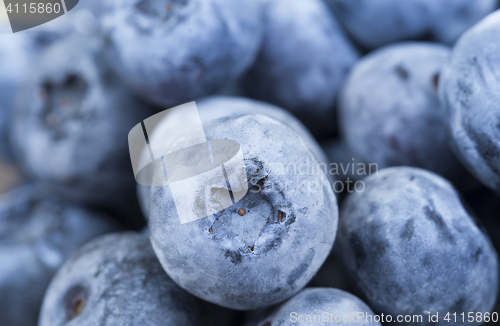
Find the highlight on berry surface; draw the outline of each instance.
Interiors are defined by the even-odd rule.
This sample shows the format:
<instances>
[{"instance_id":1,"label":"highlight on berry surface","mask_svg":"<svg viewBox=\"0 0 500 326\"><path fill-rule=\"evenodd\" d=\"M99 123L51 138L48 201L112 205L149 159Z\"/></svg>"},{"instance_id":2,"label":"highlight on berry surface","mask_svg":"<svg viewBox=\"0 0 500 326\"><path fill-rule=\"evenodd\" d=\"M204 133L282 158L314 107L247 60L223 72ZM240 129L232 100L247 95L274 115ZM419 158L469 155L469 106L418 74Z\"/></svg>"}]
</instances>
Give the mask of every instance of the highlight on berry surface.
<instances>
[{"instance_id":1,"label":"highlight on berry surface","mask_svg":"<svg viewBox=\"0 0 500 326\"><path fill-rule=\"evenodd\" d=\"M133 127L128 136L131 161L136 180L139 184L147 186L164 186L169 185L173 196L181 224L187 223L211 215L231 206L243 198L248 190L247 175L240 144L234 140L226 139L217 139L207 140L195 101L155 114ZM184 133L180 133L174 128L161 128L167 132L155 133L157 125L177 121L168 117L182 115L185 122L183 129Z\"/></svg>"}]
</instances>

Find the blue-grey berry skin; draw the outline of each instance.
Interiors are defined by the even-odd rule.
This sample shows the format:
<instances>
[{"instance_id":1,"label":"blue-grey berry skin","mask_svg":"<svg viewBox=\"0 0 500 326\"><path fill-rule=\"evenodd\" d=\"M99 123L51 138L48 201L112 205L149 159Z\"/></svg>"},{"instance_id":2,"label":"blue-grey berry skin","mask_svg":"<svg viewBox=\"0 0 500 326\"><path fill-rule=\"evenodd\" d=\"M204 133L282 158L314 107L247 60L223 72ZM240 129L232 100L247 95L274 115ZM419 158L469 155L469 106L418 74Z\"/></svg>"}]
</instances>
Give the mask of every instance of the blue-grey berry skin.
<instances>
[{"instance_id":1,"label":"blue-grey berry skin","mask_svg":"<svg viewBox=\"0 0 500 326\"><path fill-rule=\"evenodd\" d=\"M231 96L212 96L203 98L196 102L202 123L206 123L213 120L225 117L232 117L247 114L262 114L279 121L291 128L301 136L318 160L322 162L326 162L327 158L307 128L296 118L291 114L280 107L264 102L241 97Z\"/></svg>"},{"instance_id":2,"label":"blue-grey berry skin","mask_svg":"<svg viewBox=\"0 0 500 326\"><path fill-rule=\"evenodd\" d=\"M201 315L203 308L201 302L181 289L166 275L154 254L148 238L140 234L128 232L105 235L85 245L64 264L54 277L45 295L38 326L60 326L64 325L83 326L91 326L100 325L104 326L127 325L135 326L148 325L187 325L206 325Z\"/></svg>"},{"instance_id":3,"label":"blue-grey berry skin","mask_svg":"<svg viewBox=\"0 0 500 326\"><path fill-rule=\"evenodd\" d=\"M11 112L15 99L15 94L22 83L32 57L27 51L27 42L26 38L22 36L6 34L0 38L0 156L3 158L12 158L11 150L8 138L8 130L11 117Z\"/></svg>"},{"instance_id":4,"label":"blue-grey berry skin","mask_svg":"<svg viewBox=\"0 0 500 326\"><path fill-rule=\"evenodd\" d=\"M234 81L249 67L256 57L262 36L261 10L260 1L248 0L172 0L165 1L153 0L110 0L105 3L102 21L104 32L109 40L108 51L116 69L135 93L149 101L165 107L171 107L208 94Z\"/></svg>"},{"instance_id":5,"label":"blue-grey berry skin","mask_svg":"<svg viewBox=\"0 0 500 326\"><path fill-rule=\"evenodd\" d=\"M330 288L307 288L276 308L271 314L262 321L250 324L247 326L290 326L300 324L312 325L316 326L325 325L338 325L345 326L350 325L377 326L381 326L381 322L373 321L374 313L364 302L355 296L347 292L338 289ZM373 316L367 320L367 315Z\"/></svg>"},{"instance_id":6,"label":"blue-grey berry skin","mask_svg":"<svg viewBox=\"0 0 500 326\"><path fill-rule=\"evenodd\" d=\"M216 214L181 225L169 187L152 187L151 194L149 225L153 247L162 265L172 279L187 291L207 301L226 307L239 310L250 310L278 303L300 291L315 274L331 250L335 237L338 218L336 199L325 173L316 173L305 167L318 162L298 133L277 120L261 115L255 114L215 120L203 126L208 139L233 139L241 145L249 186L248 192L245 197L232 206ZM298 168L294 173L293 165ZM303 167L299 173L298 166Z\"/></svg>"},{"instance_id":7,"label":"blue-grey berry skin","mask_svg":"<svg viewBox=\"0 0 500 326\"><path fill-rule=\"evenodd\" d=\"M268 0L264 2L265 19L264 24L265 28L263 44L256 61L243 83L245 91L251 96L277 105L287 109L306 123L314 133L333 132L335 128L333 120L335 102L339 88L350 68L359 57L357 51L347 38L335 18L321 0Z\"/></svg>"},{"instance_id":8,"label":"blue-grey berry skin","mask_svg":"<svg viewBox=\"0 0 500 326\"><path fill-rule=\"evenodd\" d=\"M443 68L439 89L440 99L444 109L445 123L449 135L452 148L458 157L471 173L484 184L500 194L500 108L498 104L500 97L498 73L500 66L500 10L487 17L463 35L454 48L450 59Z\"/></svg>"},{"instance_id":9,"label":"blue-grey berry skin","mask_svg":"<svg viewBox=\"0 0 500 326\"><path fill-rule=\"evenodd\" d=\"M440 1L436 1L437 11L437 16L431 23L432 34L435 41L447 44L452 45L458 40L461 35L478 22L497 8L498 4L498 0L478 0L474 1L462 0L442 0Z\"/></svg>"},{"instance_id":10,"label":"blue-grey berry skin","mask_svg":"<svg viewBox=\"0 0 500 326\"><path fill-rule=\"evenodd\" d=\"M300 121L287 111L279 107L263 102L242 97L232 96L209 96L196 101L198 111L202 124L206 124L216 119L234 117L249 114L260 114L265 115L279 121L292 129L300 135L318 161L325 164L328 172L329 161L323 151L309 131ZM145 216L148 216L149 206L149 187L138 184L137 191L140 205ZM181 135L185 132L185 125L182 119L183 117L179 116L180 120L174 126L178 128L178 134ZM160 133L165 129L161 123L157 127ZM166 119L171 119L171 117L166 117Z\"/></svg>"},{"instance_id":11,"label":"blue-grey berry skin","mask_svg":"<svg viewBox=\"0 0 500 326\"><path fill-rule=\"evenodd\" d=\"M11 191L0 197L0 325L5 326L14 326L35 325L37 320L44 293L53 275L69 256L82 245L93 238L102 234L118 230L117 226L106 216L82 209L76 206L68 205L59 199L47 194L46 190L37 185L29 184Z\"/></svg>"},{"instance_id":12,"label":"blue-grey berry skin","mask_svg":"<svg viewBox=\"0 0 500 326\"><path fill-rule=\"evenodd\" d=\"M451 45L469 28L495 9L497 4L497 0L479 0L475 1L465 0L407 0L403 1L395 0L325 0L353 39L365 48L371 50L392 43L408 40L427 39Z\"/></svg>"},{"instance_id":13,"label":"blue-grey berry skin","mask_svg":"<svg viewBox=\"0 0 500 326\"><path fill-rule=\"evenodd\" d=\"M447 313L490 312L494 305L497 296L499 269L497 254L489 238L462 204L460 197L449 182L437 175L421 169L405 167L387 168L364 179L366 191L350 194L342 204L338 238L339 252L352 283L365 301L378 313L397 315L423 315L423 322L418 325L431 325L428 315L439 313L439 325L449 324L444 319ZM456 325L480 325L477 321L470 323L457 320Z\"/></svg>"},{"instance_id":14,"label":"blue-grey berry skin","mask_svg":"<svg viewBox=\"0 0 500 326\"><path fill-rule=\"evenodd\" d=\"M2 31L0 39L0 157L11 160L14 159L10 145L8 132L10 128L12 111L15 105L15 99L18 92L24 82L36 68L34 65L40 55L47 47L56 42L71 34L75 35L84 34L91 30L96 29L89 26L92 22L92 17L89 18L89 12L85 9L80 10L80 5L77 10L46 23L24 31L13 34L11 32L11 28L9 24L0 24L0 31ZM87 1L84 2L94 2L97 0ZM97 19L93 21L97 24Z\"/></svg>"},{"instance_id":15,"label":"blue-grey berry skin","mask_svg":"<svg viewBox=\"0 0 500 326\"><path fill-rule=\"evenodd\" d=\"M362 161L370 163L377 163L379 168L404 165L424 168L451 178L457 175L460 170L460 165L449 147L443 121L437 90L440 70L451 53L448 46L430 43L407 42L382 48L366 56L354 67L342 92L339 107L339 113L341 125L341 133L347 144Z\"/></svg>"},{"instance_id":16,"label":"blue-grey berry skin","mask_svg":"<svg viewBox=\"0 0 500 326\"><path fill-rule=\"evenodd\" d=\"M24 81L28 78L34 67L33 66L41 52L49 45L61 39L64 34L68 34L70 29L66 23L56 25L58 28L47 27L44 25L31 29L29 33L24 32L11 34L10 27L5 24L0 24L0 30L5 30L6 32L1 34L0 41L0 157L10 160L14 159L9 138L9 128L10 130L12 112L15 106L16 96Z\"/></svg>"},{"instance_id":17,"label":"blue-grey berry skin","mask_svg":"<svg viewBox=\"0 0 500 326\"><path fill-rule=\"evenodd\" d=\"M55 44L46 51L37 63L37 68L32 73L20 93L20 99L13 118L11 139L23 169L31 176L39 180L56 193L69 200L80 203L106 207L128 205L131 197L135 200L135 182L131 168L127 139L127 134L134 125L155 112L151 107L131 97L130 93L109 70L101 52L102 42L97 38L86 38L73 36Z\"/></svg>"}]
</instances>

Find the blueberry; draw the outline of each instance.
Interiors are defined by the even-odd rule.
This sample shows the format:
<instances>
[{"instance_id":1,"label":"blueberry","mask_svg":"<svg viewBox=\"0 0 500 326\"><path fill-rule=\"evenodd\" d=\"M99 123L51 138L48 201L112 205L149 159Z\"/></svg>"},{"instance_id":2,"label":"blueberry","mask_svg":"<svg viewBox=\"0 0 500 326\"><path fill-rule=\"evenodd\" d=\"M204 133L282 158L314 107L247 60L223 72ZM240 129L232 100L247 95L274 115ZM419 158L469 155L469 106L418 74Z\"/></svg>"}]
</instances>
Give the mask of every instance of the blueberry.
<instances>
[{"instance_id":1,"label":"blueberry","mask_svg":"<svg viewBox=\"0 0 500 326\"><path fill-rule=\"evenodd\" d=\"M303 323L309 325L381 325L377 320L371 309L361 300L355 296L347 292L338 289L328 288L308 288L303 290L289 300L274 309L268 317L257 323L251 323L246 326L290 326Z\"/></svg>"},{"instance_id":2,"label":"blueberry","mask_svg":"<svg viewBox=\"0 0 500 326\"><path fill-rule=\"evenodd\" d=\"M1 34L0 41L0 155L3 159L14 160L8 133L11 123L11 118L16 96L23 83L30 75L32 71L34 63L42 51L50 44L58 40L62 37L61 31L53 28L47 28L43 25L27 32L23 32L14 34L10 34L10 26L2 24L0 30L5 28L6 32Z\"/></svg>"},{"instance_id":3,"label":"blueberry","mask_svg":"<svg viewBox=\"0 0 500 326\"><path fill-rule=\"evenodd\" d=\"M424 168L451 178L460 176L460 166L448 145L437 92L441 68L450 54L450 49L446 46L437 44L409 42L385 47L374 52L365 57L354 67L342 92L339 107L339 113L341 125L341 133L349 147L364 162L377 164L380 169L392 166L404 165Z\"/></svg>"},{"instance_id":4,"label":"blueberry","mask_svg":"<svg viewBox=\"0 0 500 326\"><path fill-rule=\"evenodd\" d=\"M54 277L45 295L39 321L39 326L55 326L71 324L77 326L92 325L205 325L201 314L203 310L202 304L171 281L157 261L148 238L139 234L128 232L105 235L85 245L64 264Z\"/></svg>"},{"instance_id":5,"label":"blueberry","mask_svg":"<svg viewBox=\"0 0 500 326\"><path fill-rule=\"evenodd\" d=\"M358 53L346 37L342 29L324 3L320 0L303 0L299 1L277 0L265 1L265 25L264 41L256 62L243 82L244 88L251 96L283 107L299 117L317 134L331 133L334 129L333 116L335 102L338 90L347 73L358 57Z\"/></svg>"},{"instance_id":6,"label":"blueberry","mask_svg":"<svg viewBox=\"0 0 500 326\"><path fill-rule=\"evenodd\" d=\"M102 42L97 38L86 38L74 36L57 43L46 51L37 64L37 68L23 87L13 121L12 140L23 168L27 173L43 182L49 189L70 200L80 203L101 206L128 206L131 198L135 199L135 184L129 158L127 135L133 126L154 112L152 108L134 99L109 70L101 52Z\"/></svg>"},{"instance_id":7,"label":"blueberry","mask_svg":"<svg viewBox=\"0 0 500 326\"><path fill-rule=\"evenodd\" d=\"M11 116L11 112L15 99L15 94L22 83L27 72L31 61L34 57L28 51L28 41L26 37L6 34L0 38L0 156L3 158L11 159L12 155L7 131L9 127Z\"/></svg>"},{"instance_id":8,"label":"blueberry","mask_svg":"<svg viewBox=\"0 0 500 326\"><path fill-rule=\"evenodd\" d=\"M25 79L29 77L34 68L33 64L41 53L50 45L73 33L79 33L84 34L97 28L89 25L93 24L97 24L97 19L93 18L89 8L94 8L100 2L96 0L86 0L84 5L79 5L76 10L42 25L37 26L27 31L19 32L14 35L9 33L11 28L8 24L0 24L0 30L4 30L7 32L1 34L0 41L0 156L7 158L11 158L11 151L8 142L8 130L10 126L10 122L11 110L14 105L15 95Z\"/></svg>"},{"instance_id":9,"label":"blueberry","mask_svg":"<svg viewBox=\"0 0 500 326\"><path fill-rule=\"evenodd\" d=\"M327 163L328 159L321 148L313 137L308 129L296 118L288 112L277 106L263 102L249 99L243 97L225 96L214 96L204 98L197 102L197 105L202 123L207 123L213 120L225 117L233 117L248 114L262 114L279 121L297 132L302 139L313 153L317 160L323 163Z\"/></svg>"},{"instance_id":10,"label":"blueberry","mask_svg":"<svg viewBox=\"0 0 500 326\"><path fill-rule=\"evenodd\" d=\"M317 271L331 250L335 238L338 216L336 199L324 173L312 170L318 162L306 144L294 130L274 119L258 114L250 114L229 118L222 118L203 125L208 139L231 139L241 144L249 187L247 194L234 205L218 213L184 224L180 224L170 187L153 187L151 191L149 225L153 247L162 265L172 279L187 291L207 301L226 307L239 310L248 310L275 304L288 298L302 289ZM219 186L210 184L206 186L216 190ZM162 177L158 169L156 178Z\"/></svg>"},{"instance_id":11,"label":"blueberry","mask_svg":"<svg viewBox=\"0 0 500 326\"><path fill-rule=\"evenodd\" d=\"M498 74L500 55L494 45L500 41L500 11L496 11L467 32L463 36L454 48L450 59L443 68L439 89L440 99L444 109L445 123L451 142L452 148L468 170L484 184L500 194L500 108L497 103L500 99Z\"/></svg>"},{"instance_id":12,"label":"blueberry","mask_svg":"<svg viewBox=\"0 0 500 326\"><path fill-rule=\"evenodd\" d=\"M171 107L208 94L238 78L253 61L261 41L262 27L259 1L249 0L128 0L110 0L105 3L102 24L108 39L108 50L116 69L136 93L146 99L162 106Z\"/></svg>"},{"instance_id":13,"label":"blueberry","mask_svg":"<svg viewBox=\"0 0 500 326\"><path fill-rule=\"evenodd\" d=\"M87 0L83 1L79 1L77 5L64 15L43 25L45 28L52 25L54 29L58 29L59 31L70 30L70 32L77 33L83 35L94 35L100 33L100 23L99 18L102 12L102 0ZM69 27L61 26L64 24ZM66 4L66 8L68 8L68 4Z\"/></svg>"},{"instance_id":14,"label":"blueberry","mask_svg":"<svg viewBox=\"0 0 500 326\"><path fill-rule=\"evenodd\" d=\"M391 43L407 40L428 39L451 45L459 38L461 34L490 12L494 10L497 4L497 0L479 0L475 1L465 0L434 0L430 1L414 0L408 0L404 1L396 0L326 0L336 15L352 37L365 48L372 49Z\"/></svg>"},{"instance_id":15,"label":"blueberry","mask_svg":"<svg viewBox=\"0 0 500 326\"><path fill-rule=\"evenodd\" d=\"M445 319L447 313L459 315L463 312L485 313L491 311L495 302L498 286L498 256L490 240L463 205L458 194L449 182L437 175L421 169L404 167L387 168L364 179L366 191L350 194L342 204L338 238L338 243L344 265L353 284L364 299L377 313L396 315L422 315L423 319L418 325L435 325L428 316L439 314L439 325L449 324ZM457 319L457 325L471 324ZM470 325L481 325L476 320Z\"/></svg>"},{"instance_id":16,"label":"blueberry","mask_svg":"<svg viewBox=\"0 0 500 326\"><path fill-rule=\"evenodd\" d=\"M47 194L46 190L37 185L29 184L16 189L0 197L0 324L4 326L17 325L35 325L45 290L59 266L77 249L86 242L99 235L118 230L117 226L105 216L70 205L57 198Z\"/></svg>"},{"instance_id":17,"label":"blueberry","mask_svg":"<svg viewBox=\"0 0 500 326\"><path fill-rule=\"evenodd\" d=\"M498 7L498 0L481 0L477 1L459 0L442 0L436 3L438 7L437 12L437 17L432 22L433 37L436 41L451 45L455 43L463 33L478 22L488 14L492 12Z\"/></svg>"},{"instance_id":18,"label":"blueberry","mask_svg":"<svg viewBox=\"0 0 500 326\"><path fill-rule=\"evenodd\" d=\"M249 114L263 114L279 121L296 131L302 138L319 162L329 165L328 159L323 152L321 148L308 130L301 122L288 112L276 106L262 102L241 97L231 96L210 96L196 101L198 110L202 124L206 124L213 120L226 117L232 117ZM180 135L184 133L185 125L184 116L178 116L178 121L172 123L172 117L165 117L169 121L164 121L158 125L153 138L162 138L164 142L168 138L163 136L163 132L171 132L171 128L178 128L176 133ZM149 187L138 184L137 192L144 215L148 216L149 198Z\"/></svg>"}]
</instances>

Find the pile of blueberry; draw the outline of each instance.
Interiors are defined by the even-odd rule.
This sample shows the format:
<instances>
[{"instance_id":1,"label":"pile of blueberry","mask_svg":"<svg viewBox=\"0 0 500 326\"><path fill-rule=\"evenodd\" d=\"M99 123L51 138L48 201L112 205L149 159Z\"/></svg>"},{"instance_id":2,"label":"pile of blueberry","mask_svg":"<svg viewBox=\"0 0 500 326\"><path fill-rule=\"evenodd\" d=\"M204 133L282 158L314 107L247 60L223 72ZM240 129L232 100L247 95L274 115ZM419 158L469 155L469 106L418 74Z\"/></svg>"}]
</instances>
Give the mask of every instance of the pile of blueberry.
<instances>
[{"instance_id":1,"label":"pile of blueberry","mask_svg":"<svg viewBox=\"0 0 500 326\"><path fill-rule=\"evenodd\" d=\"M0 34L0 154L3 162L21 169L24 179L0 198L0 326L126 326L195 325L220 326L335 325L467 325L496 324L500 319L498 306L500 231L500 11L495 0L82 0L70 13L24 33ZM195 100L207 139L231 139L241 145L249 192L227 209L181 225L170 185L160 185L164 166L155 167L152 187L137 185L131 166L127 134L136 124L159 112ZM154 133L176 135L168 146L181 147L187 143L184 116L166 115ZM221 186L209 179L205 185L216 195Z\"/></svg>"}]
</instances>

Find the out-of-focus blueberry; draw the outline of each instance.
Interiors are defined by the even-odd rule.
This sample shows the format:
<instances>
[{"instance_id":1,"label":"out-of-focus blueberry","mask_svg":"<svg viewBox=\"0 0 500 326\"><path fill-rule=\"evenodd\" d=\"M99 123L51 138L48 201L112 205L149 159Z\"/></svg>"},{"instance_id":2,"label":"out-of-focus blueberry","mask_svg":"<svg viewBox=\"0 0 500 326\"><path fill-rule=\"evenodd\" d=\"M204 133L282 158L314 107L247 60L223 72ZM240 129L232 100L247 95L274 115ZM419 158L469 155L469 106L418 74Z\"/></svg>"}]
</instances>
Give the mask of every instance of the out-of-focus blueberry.
<instances>
[{"instance_id":1,"label":"out-of-focus blueberry","mask_svg":"<svg viewBox=\"0 0 500 326\"><path fill-rule=\"evenodd\" d=\"M5 326L20 326L36 324L43 296L51 278L68 257L82 245L93 238L102 234L118 230L118 228L108 217L73 206L64 203L59 199L47 194L46 190L37 185L30 184L14 190L0 197L0 325Z\"/></svg>"},{"instance_id":2,"label":"out-of-focus blueberry","mask_svg":"<svg viewBox=\"0 0 500 326\"><path fill-rule=\"evenodd\" d=\"M368 49L373 49L388 44L406 40L427 39L451 45L469 28L495 9L498 0L407 0L403 1L397 0L325 0L330 6L340 21L350 34L359 44Z\"/></svg>"},{"instance_id":3,"label":"out-of-focus blueberry","mask_svg":"<svg viewBox=\"0 0 500 326\"><path fill-rule=\"evenodd\" d=\"M0 41L0 157L10 159L12 155L8 137L8 130L11 118L11 112L15 99L15 94L19 87L22 83L29 69L30 63L34 56L28 52L29 47L27 38L21 35L7 34L1 34Z\"/></svg>"},{"instance_id":4,"label":"out-of-focus blueberry","mask_svg":"<svg viewBox=\"0 0 500 326\"><path fill-rule=\"evenodd\" d=\"M152 108L134 99L113 74L109 70L101 52L102 42L96 38L86 38L74 36L57 43L45 52L38 62L37 67L24 86L13 118L12 141L16 152L25 171L65 198L81 203L107 207L114 206L126 207L132 200L136 200L135 191L135 182L130 163L127 139L127 134L133 126L154 112Z\"/></svg>"},{"instance_id":5,"label":"out-of-focus blueberry","mask_svg":"<svg viewBox=\"0 0 500 326\"><path fill-rule=\"evenodd\" d=\"M370 54L364 58L354 67L342 92L339 104L339 117L342 135L350 148L364 162L377 163L380 169L392 166L406 165L424 168L440 174L452 179L460 176L460 165L449 147L443 121L437 91L440 69L450 54L450 50L447 46L429 43L418 43L411 42L384 47Z\"/></svg>"},{"instance_id":6,"label":"out-of-focus blueberry","mask_svg":"<svg viewBox=\"0 0 500 326\"><path fill-rule=\"evenodd\" d=\"M433 5L437 7L435 16L431 23L432 36L433 40L450 45L452 45L458 40L461 35L487 15L495 10L498 4L498 0L477 0L473 1L465 0L441 0L439 1L431 1Z\"/></svg>"},{"instance_id":7,"label":"out-of-focus blueberry","mask_svg":"<svg viewBox=\"0 0 500 326\"><path fill-rule=\"evenodd\" d=\"M12 151L10 146L8 131L10 127L12 111L15 104L15 98L21 86L32 71L35 62L42 51L50 44L61 38L63 34L69 33L67 29L54 29L43 26L36 27L29 32L23 32L11 34L9 25L1 24L0 30L5 32L0 34L0 156L5 159L12 160Z\"/></svg>"},{"instance_id":8,"label":"out-of-focus blueberry","mask_svg":"<svg viewBox=\"0 0 500 326\"><path fill-rule=\"evenodd\" d=\"M203 299L232 309L249 310L274 304L285 300L301 290L314 275L330 252L335 238L338 216L336 199L325 174L312 170L312 166L319 163L299 134L282 123L266 116L255 114L215 120L204 125L207 139L232 139L241 145L248 180L250 184L248 193L233 206L213 215L184 224L180 224L170 186L152 188L151 193L149 223L153 247L163 267L174 281L189 292ZM207 185L216 191L219 185ZM157 172L155 176L160 178L162 174ZM178 142L184 141L181 137Z\"/></svg>"},{"instance_id":9,"label":"out-of-focus blueberry","mask_svg":"<svg viewBox=\"0 0 500 326\"><path fill-rule=\"evenodd\" d=\"M500 100L500 80L498 76L500 68L500 11L496 11L467 32L462 37L454 48L450 59L444 67L439 87L440 100L444 109L445 123L451 142L452 148L467 169L484 184L500 194L500 108L498 104Z\"/></svg>"},{"instance_id":10,"label":"out-of-focus blueberry","mask_svg":"<svg viewBox=\"0 0 500 326\"><path fill-rule=\"evenodd\" d=\"M355 296L347 292L338 289L330 288L308 288L303 290L289 300L277 307L266 317L258 323L251 322L246 326L290 326L303 323L309 325L346 325L365 325L381 326L380 322L374 320L375 315L370 308L361 300Z\"/></svg>"},{"instance_id":11,"label":"out-of-focus blueberry","mask_svg":"<svg viewBox=\"0 0 500 326\"><path fill-rule=\"evenodd\" d=\"M449 182L435 174L417 168L398 167L385 169L364 179L366 191L350 194L342 204L338 238L339 251L353 285L376 313L396 315L423 315L422 322L413 321L412 325L445 325L449 323L444 318L447 313L459 315L463 312L487 313L492 310L497 295L499 270L497 254L489 238L462 204L460 197ZM477 319L470 323L457 320L457 325L481 325ZM434 323L428 317L439 312L439 322Z\"/></svg>"},{"instance_id":12,"label":"out-of-focus blueberry","mask_svg":"<svg viewBox=\"0 0 500 326\"><path fill-rule=\"evenodd\" d=\"M390 43L422 37L426 32L432 18L432 8L429 4L437 1L408 0L404 1L394 0L325 0L332 9L336 16L352 38L362 46L370 50Z\"/></svg>"},{"instance_id":13,"label":"out-of-focus blueberry","mask_svg":"<svg viewBox=\"0 0 500 326\"><path fill-rule=\"evenodd\" d=\"M330 133L334 131L334 109L337 93L350 68L358 58L358 53L346 37L342 29L324 3L320 0L268 0L264 2L265 16L264 24L265 28L263 44L256 62L243 82L244 88L251 96L280 106L289 110L307 124L313 133L318 134Z\"/></svg>"},{"instance_id":14,"label":"out-of-focus blueberry","mask_svg":"<svg viewBox=\"0 0 500 326\"><path fill-rule=\"evenodd\" d=\"M71 324L77 326L116 325L204 325L202 302L188 294L169 279L158 262L151 247L149 240L144 235L128 232L103 236L85 245L64 264L53 279L45 295L39 321L39 326L59 326Z\"/></svg>"},{"instance_id":15,"label":"out-of-focus blueberry","mask_svg":"<svg viewBox=\"0 0 500 326\"><path fill-rule=\"evenodd\" d=\"M250 114L260 114L265 115L279 121L289 127L298 133L320 163L324 163L328 172L329 161L321 148L306 127L296 118L287 111L279 107L270 104L241 97L229 96L212 96L196 101L199 114L202 124L206 124L216 119L234 117ZM185 116L175 116L178 121L172 123L173 116L166 116L164 122L157 125L153 139L161 139L161 141L176 141L166 136L172 134L172 128L177 128L175 134L181 135L185 133ZM150 187L138 184L137 192L140 204L144 215L147 216L149 209L149 191ZM334 179L329 175L331 181Z\"/></svg>"},{"instance_id":16,"label":"out-of-focus blueberry","mask_svg":"<svg viewBox=\"0 0 500 326\"><path fill-rule=\"evenodd\" d=\"M50 45L71 34L76 35L80 34L87 35L97 32L98 28L98 21L95 15L100 0L84 0L84 4L80 4L73 10L66 14L51 21L22 32L11 34L11 27L7 24L0 24L0 31L5 32L0 34L0 156L9 159L13 159L8 138L8 130L10 126L11 116L17 92L22 84L36 68L34 64L42 52Z\"/></svg>"},{"instance_id":17,"label":"out-of-focus blueberry","mask_svg":"<svg viewBox=\"0 0 500 326\"><path fill-rule=\"evenodd\" d=\"M260 1L248 0L169 0L165 1L151 0L110 0L105 2L102 23L108 41L108 51L116 69L137 94L147 100L163 106L170 107L210 93L234 81L249 67L256 57L262 38L261 8Z\"/></svg>"}]
</instances>

